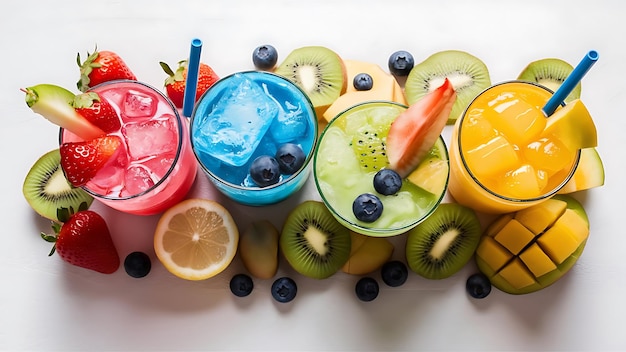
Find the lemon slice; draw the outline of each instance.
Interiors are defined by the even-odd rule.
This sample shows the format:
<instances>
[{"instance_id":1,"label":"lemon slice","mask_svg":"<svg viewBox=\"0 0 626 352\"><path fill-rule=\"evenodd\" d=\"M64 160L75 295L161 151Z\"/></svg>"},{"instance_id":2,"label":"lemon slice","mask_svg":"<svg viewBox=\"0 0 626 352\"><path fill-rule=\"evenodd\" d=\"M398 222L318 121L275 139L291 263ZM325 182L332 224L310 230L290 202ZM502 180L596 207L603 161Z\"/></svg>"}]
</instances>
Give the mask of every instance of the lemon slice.
<instances>
[{"instance_id":1,"label":"lemon slice","mask_svg":"<svg viewBox=\"0 0 626 352\"><path fill-rule=\"evenodd\" d=\"M214 201L203 199L187 199L167 210L160 218L155 231L154 242L155 251L158 258L168 271L181 278L189 280L203 280L215 276L228 267L236 253L239 237L238 229L229 212L222 206Z\"/></svg>"}]
</instances>

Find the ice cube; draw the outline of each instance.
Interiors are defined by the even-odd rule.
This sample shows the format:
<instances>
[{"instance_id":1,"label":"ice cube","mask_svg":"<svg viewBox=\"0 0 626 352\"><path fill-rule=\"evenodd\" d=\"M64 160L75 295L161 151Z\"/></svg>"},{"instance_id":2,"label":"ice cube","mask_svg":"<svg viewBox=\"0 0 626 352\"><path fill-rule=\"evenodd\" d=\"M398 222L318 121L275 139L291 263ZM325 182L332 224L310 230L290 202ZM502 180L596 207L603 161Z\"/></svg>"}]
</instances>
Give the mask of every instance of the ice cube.
<instances>
[{"instance_id":1,"label":"ice cube","mask_svg":"<svg viewBox=\"0 0 626 352\"><path fill-rule=\"evenodd\" d=\"M86 185L88 189L101 195L105 195L115 197L119 197L123 186L124 178L124 171L129 163L126 150L123 144L118 147L115 153L91 180Z\"/></svg>"},{"instance_id":2,"label":"ice cube","mask_svg":"<svg viewBox=\"0 0 626 352\"><path fill-rule=\"evenodd\" d=\"M234 166L240 166L246 163L254 152L257 146L279 112L279 108L274 100L268 97L262 88L256 82L239 75L235 75L221 98L210 113L202 118L203 123L193 138L198 149L224 162Z\"/></svg>"},{"instance_id":3,"label":"ice cube","mask_svg":"<svg viewBox=\"0 0 626 352\"><path fill-rule=\"evenodd\" d=\"M176 155L175 153L166 153L168 154L163 154L146 160L141 163L149 169L150 169L156 178L157 182L168 172L174 162Z\"/></svg>"},{"instance_id":4,"label":"ice cube","mask_svg":"<svg viewBox=\"0 0 626 352\"><path fill-rule=\"evenodd\" d=\"M149 189L154 186L155 182L154 176L151 170L143 165L139 164L135 164L130 166L126 169L125 178L125 186L122 194L129 196L139 194Z\"/></svg>"},{"instance_id":5,"label":"ice cube","mask_svg":"<svg viewBox=\"0 0 626 352\"><path fill-rule=\"evenodd\" d=\"M140 122L131 122L127 123L123 126L122 131L129 149L129 154L132 160L138 160L149 157L173 152L177 149L178 141L178 137L175 128L175 116L167 114L157 118Z\"/></svg>"},{"instance_id":6,"label":"ice cube","mask_svg":"<svg viewBox=\"0 0 626 352\"><path fill-rule=\"evenodd\" d=\"M294 104L287 100L282 105L278 100L278 98L273 96L268 90L265 84L263 88L267 95L269 97L274 100L279 109L278 114L270 127L271 134L275 141L279 143L296 142L306 134L308 127L307 117L302 109L301 102L297 102Z\"/></svg>"},{"instance_id":7,"label":"ice cube","mask_svg":"<svg viewBox=\"0 0 626 352\"><path fill-rule=\"evenodd\" d=\"M546 124L546 119L541 110L537 107L514 95L509 93L505 93L500 95L495 99L488 103L491 111L486 112L489 121L495 129L505 135L508 140L515 144L525 144L537 138L544 129Z\"/></svg>"},{"instance_id":8,"label":"ice cube","mask_svg":"<svg viewBox=\"0 0 626 352\"><path fill-rule=\"evenodd\" d=\"M129 90L126 94L122 106L122 112L125 116L130 118L147 117L152 117L156 112L158 105L158 98L151 93L134 90Z\"/></svg>"}]
</instances>

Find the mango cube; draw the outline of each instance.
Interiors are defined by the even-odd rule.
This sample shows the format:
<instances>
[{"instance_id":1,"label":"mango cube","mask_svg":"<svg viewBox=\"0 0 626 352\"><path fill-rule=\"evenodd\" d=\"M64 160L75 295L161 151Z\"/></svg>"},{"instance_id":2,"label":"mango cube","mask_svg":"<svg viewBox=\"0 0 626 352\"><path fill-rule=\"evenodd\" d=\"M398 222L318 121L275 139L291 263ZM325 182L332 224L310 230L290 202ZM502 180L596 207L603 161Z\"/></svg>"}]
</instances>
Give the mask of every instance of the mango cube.
<instances>
[{"instance_id":1,"label":"mango cube","mask_svg":"<svg viewBox=\"0 0 626 352\"><path fill-rule=\"evenodd\" d=\"M548 199L539 205L531 207L518 211L515 215L515 219L521 223L536 235L541 233L555 222L564 212L567 206L567 203L563 201L555 199Z\"/></svg>"},{"instance_id":2,"label":"mango cube","mask_svg":"<svg viewBox=\"0 0 626 352\"><path fill-rule=\"evenodd\" d=\"M495 176L499 173L514 168L520 163L520 159L513 145L507 139L502 136L497 136L486 143L467 151L465 157L471 171L478 176L486 177Z\"/></svg>"},{"instance_id":3,"label":"mango cube","mask_svg":"<svg viewBox=\"0 0 626 352\"><path fill-rule=\"evenodd\" d=\"M532 165L524 164L514 170L505 173L501 181L501 194L519 198L530 198L540 196L547 183L547 175L540 171L535 169Z\"/></svg>"},{"instance_id":4,"label":"mango cube","mask_svg":"<svg viewBox=\"0 0 626 352\"><path fill-rule=\"evenodd\" d=\"M516 255L521 252L521 250L533 241L535 234L522 225L519 221L512 219L502 228L494 238L499 243L511 252Z\"/></svg>"},{"instance_id":5,"label":"mango cube","mask_svg":"<svg viewBox=\"0 0 626 352\"><path fill-rule=\"evenodd\" d=\"M486 118L482 115L483 109L477 108L472 108L465 116L462 127L463 131L462 138L463 149L467 150L475 148L483 143L496 137L497 136L497 132Z\"/></svg>"},{"instance_id":6,"label":"mango cube","mask_svg":"<svg viewBox=\"0 0 626 352\"><path fill-rule=\"evenodd\" d=\"M579 216L576 212L570 209L566 209L562 216L542 235L536 240L546 253L556 264L560 264L572 254L587 238L589 233L589 229L586 221Z\"/></svg>"},{"instance_id":7,"label":"mango cube","mask_svg":"<svg viewBox=\"0 0 626 352\"><path fill-rule=\"evenodd\" d=\"M546 120L545 116L541 110L527 101L520 99L512 93L504 93L499 95L488 103L492 112L486 109L485 114L494 128L504 134L508 140L515 144L525 144L539 136L546 126Z\"/></svg>"},{"instance_id":8,"label":"mango cube","mask_svg":"<svg viewBox=\"0 0 626 352\"><path fill-rule=\"evenodd\" d=\"M536 243L534 243L528 248L519 255L519 257L526 266L535 276L535 277L539 277L557 268L557 267L554 263Z\"/></svg>"},{"instance_id":9,"label":"mango cube","mask_svg":"<svg viewBox=\"0 0 626 352\"><path fill-rule=\"evenodd\" d=\"M501 268L508 262L511 257L511 254L491 237L483 236L476 250L476 255L484 260L491 268L494 272L499 270Z\"/></svg>"},{"instance_id":10,"label":"mango cube","mask_svg":"<svg viewBox=\"0 0 626 352\"><path fill-rule=\"evenodd\" d=\"M534 276L529 271L523 263L517 258L514 260L499 271L498 274L504 279L512 286L517 289L521 289L536 283Z\"/></svg>"},{"instance_id":11,"label":"mango cube","mask_svg":"<svg viewBox=\"0 0 626 352\"><path fill-rule=\"evenodd\" d=\"M571 151L561 142L557 139L542 138L528 144L522 151L525 158L537 169L545 170L550 176L561 170L566 168L569 170L574 160L575 153Z\"/></svg>"}]
</instances>

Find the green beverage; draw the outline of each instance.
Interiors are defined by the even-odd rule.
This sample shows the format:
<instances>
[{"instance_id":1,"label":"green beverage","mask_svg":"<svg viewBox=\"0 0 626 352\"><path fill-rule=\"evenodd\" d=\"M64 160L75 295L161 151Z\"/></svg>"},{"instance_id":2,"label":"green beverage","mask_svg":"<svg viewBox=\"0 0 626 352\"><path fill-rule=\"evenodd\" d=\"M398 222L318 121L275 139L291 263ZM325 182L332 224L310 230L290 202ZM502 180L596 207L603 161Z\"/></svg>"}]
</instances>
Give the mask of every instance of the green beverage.
<instances>
[{"instance_id":1,"label":"green beverage","mask_svg":"<svg viewBox=\"0 0 626 352\"><path fill-rule=\"evenodd\" d=\"M385 196L377 193L373 185L374 175L380 170L388 166L386 151L386 137L393 120L408 107L396 103L383 101L364 103L353 107L341 113L331 121L320 136L319 145L314 157L314 174L317 187L324 202L338 220L353 231L367 235L383 237L400 234L414 227L430 215L441 201L446 191L449 173L448 154L443 138L439 138L429 153L416 169L403 180L401 188L397 193ZM366 222L357 219L353 211L353 201L363 193L376 194L383 204L383 211L381 216L373 222Z\"/></svg>"}]
</instances>

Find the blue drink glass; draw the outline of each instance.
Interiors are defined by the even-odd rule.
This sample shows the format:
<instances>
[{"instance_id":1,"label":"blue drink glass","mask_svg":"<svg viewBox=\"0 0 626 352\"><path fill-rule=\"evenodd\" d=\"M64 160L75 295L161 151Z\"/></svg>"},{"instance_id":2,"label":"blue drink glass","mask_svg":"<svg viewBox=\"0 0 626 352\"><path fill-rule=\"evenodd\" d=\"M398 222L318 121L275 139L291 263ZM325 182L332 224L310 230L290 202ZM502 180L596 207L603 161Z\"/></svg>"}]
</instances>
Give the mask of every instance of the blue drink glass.
<instances>
[{"instance_id":1,"label":"blue drink glass","mask_svg":"<svg viewBox=\"0 0 626 352\"><path fill-rule=\"evenodd\" d=\"M305 183L311 171L310 163L317 141L318 128L316 115L313 106L305 93L288 79L268 72L255 71L239 72L223 78L214 84L198 101L191 117L190 125L191 145L197 160L210 180L220 192L235 201L246 205L257 206L269 205L282 201L300 189ZM281 174L277 183L263 187L257 185L250 176L249 169L253 160L262 155L274 156L278 148L285 143L292 143L300 146L306 157L301 168L292 174Z\"/></svg>"}]
</instances>

